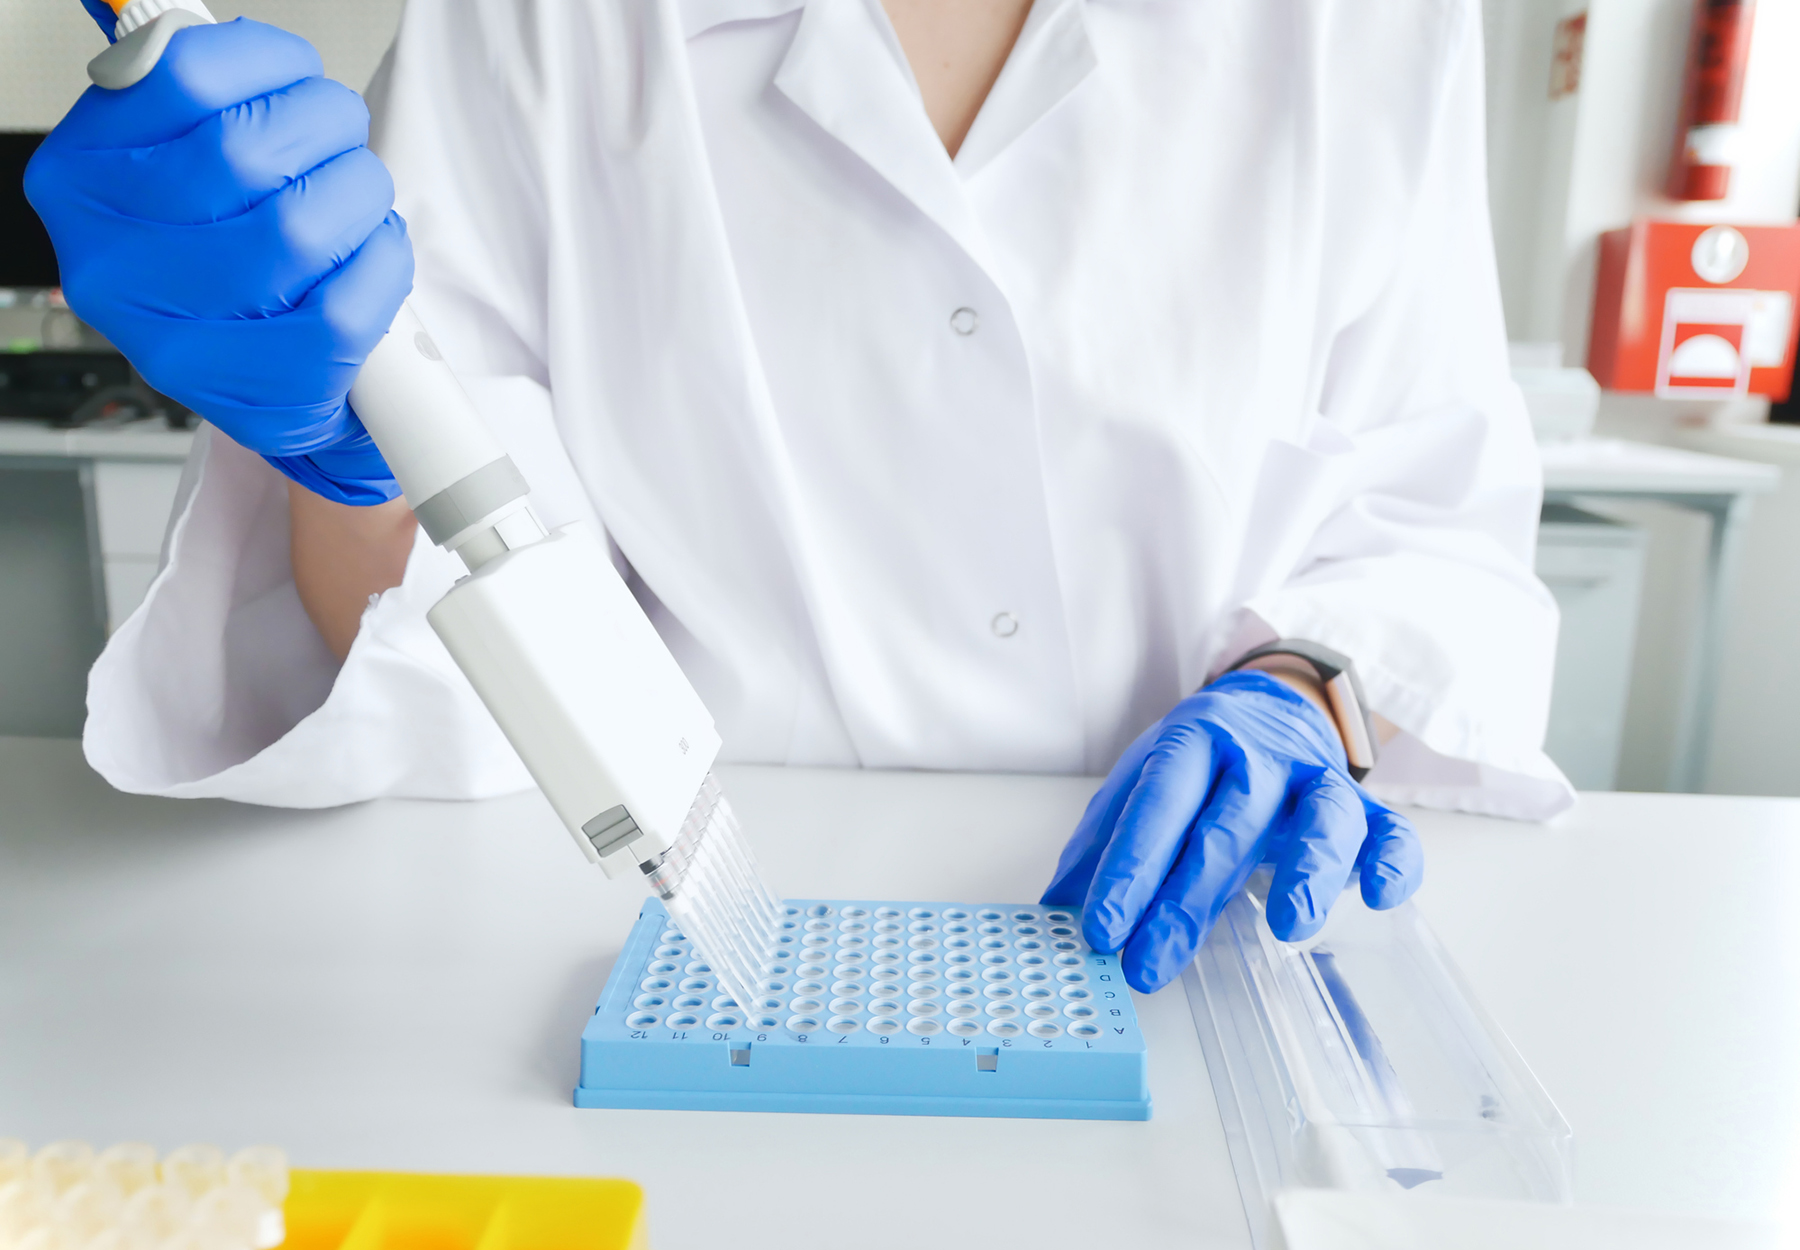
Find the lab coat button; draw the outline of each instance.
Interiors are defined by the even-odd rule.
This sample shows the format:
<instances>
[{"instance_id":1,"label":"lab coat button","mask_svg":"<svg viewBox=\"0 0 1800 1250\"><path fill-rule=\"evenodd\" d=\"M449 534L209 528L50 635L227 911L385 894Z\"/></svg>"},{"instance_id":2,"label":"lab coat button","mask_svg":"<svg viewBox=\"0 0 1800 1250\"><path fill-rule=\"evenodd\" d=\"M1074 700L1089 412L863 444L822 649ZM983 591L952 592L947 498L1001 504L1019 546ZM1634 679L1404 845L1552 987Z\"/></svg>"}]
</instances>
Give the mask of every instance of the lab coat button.
<instances>
[{"instance_id":1,"label":"lab coat button","mask_svg":"<svg viewBox=\"0 0 1800 1250\"><path fill-rule=\"evenodd\" d=\"M968 307L960 307L951 314L950 321L951 328L959 335L966 336L973 334L977 328L979 319L976 311Z\"/></svg>"},{"instance_id":2,"label":"lab coat button","mask_svg":"<svg viewBox=\"0 0 1800 1250\"><path fill-rule=\"evenodd\" d=\"M1019 628L1019 620L1009 612L1002 612L992 617L991 628L996 637L1009 638L1016 634Z\"/></svg>"}]
</instances>

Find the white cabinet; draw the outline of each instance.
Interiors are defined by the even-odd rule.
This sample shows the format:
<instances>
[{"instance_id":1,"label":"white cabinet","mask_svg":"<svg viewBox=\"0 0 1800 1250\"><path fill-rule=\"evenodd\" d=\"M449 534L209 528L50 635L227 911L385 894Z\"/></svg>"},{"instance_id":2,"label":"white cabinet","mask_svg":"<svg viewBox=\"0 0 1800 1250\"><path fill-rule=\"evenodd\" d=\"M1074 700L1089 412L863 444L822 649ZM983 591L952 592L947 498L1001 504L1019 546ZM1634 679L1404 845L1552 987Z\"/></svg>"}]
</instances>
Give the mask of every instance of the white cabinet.
<instances>
[{"instance_id":1,"label":"white cabinet","mask_svg":"<svg viewBox=\"0 0 1800 1250\"><path fill-rule=\"evenodd\" d=\"M93 501L108 632L114 631L141 602L157 571L164 533L182 476L181 463L146 461L97 460L93 469Z\"/></svg>"},{"instance_id":2,"label":"white cabinet","mask_svg":"<svg viewBox=\"0 0 1800 1250\"><path fill-rule=\"evenodd\" d=\"M1645 537L1643 530L1564 504L1550 503L1544 508L1536 559L1536 570L1554 595L1562 614L1546 751L1579 790L1610 790L1615 786L1631 681L1632 659L1642 582Z\"/></svg>"},{"instance_id":3,"label":"white cabinet","mask_svg":"<svg viewBox=\"0 0 1800 1250\"><path fill-rule=\"evenodd\" d=\"M194 435L188 431L167 429L159 420L115 428L93 427L63 430L36 421L0 420L0 463L54 468L62 464L79 469L88 507L88 547L94 567L96 606L110 633L140 604L157 569L164 532Z\"/></svg>"},{"instance_id":4,"label":"white cabinet","mask_svg":"<svg viewBox=\"0 0 1800 1250\"><path fill-rule=\"evenodd\" d=\"M71 736L79 734L84 717L86 672L110 633L137 607L156 572L163 535L193 435L149 423L112 429L59 430L41 422L0 419L0 735Z\"/></svg>"},{"instance_id":5,"label":"white cabinet","mask_svg":"<svg viewBox=\"0 0 1800 1250\"><path fill-rule=\"evenodd\" d=\"M1800 535L1800 426L1751 424L1681 432L1682 443L1702 451L1757 461L1780 470L1781 487L1758 505L1745 524L1724 640L1719 689L1719 722L1703 787L1710 793L1800 796L1800 560L1795 557Z\"/></svg>"}]
</instances>

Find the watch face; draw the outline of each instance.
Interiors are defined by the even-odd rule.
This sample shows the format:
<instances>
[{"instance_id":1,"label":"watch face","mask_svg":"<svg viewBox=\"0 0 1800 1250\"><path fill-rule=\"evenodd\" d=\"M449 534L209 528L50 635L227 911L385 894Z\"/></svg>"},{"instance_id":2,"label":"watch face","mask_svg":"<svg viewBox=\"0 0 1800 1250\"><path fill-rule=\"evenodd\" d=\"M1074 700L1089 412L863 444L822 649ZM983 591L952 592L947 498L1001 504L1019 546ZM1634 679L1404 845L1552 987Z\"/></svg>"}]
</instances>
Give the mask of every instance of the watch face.
<instances>
[{"instance_id":1,"label":"watch face","mask_svg":"<svg viewBox=\"0 0 1800 1250\"><path fill-rule=\"evenodd\" d=\"M1375 763L1375 747L1364 712L1350 673L1345 670L1326 682L1326 691L1340 735L1345 747L1347 763L1358 781Z\"/></svg>"}]
</instances>

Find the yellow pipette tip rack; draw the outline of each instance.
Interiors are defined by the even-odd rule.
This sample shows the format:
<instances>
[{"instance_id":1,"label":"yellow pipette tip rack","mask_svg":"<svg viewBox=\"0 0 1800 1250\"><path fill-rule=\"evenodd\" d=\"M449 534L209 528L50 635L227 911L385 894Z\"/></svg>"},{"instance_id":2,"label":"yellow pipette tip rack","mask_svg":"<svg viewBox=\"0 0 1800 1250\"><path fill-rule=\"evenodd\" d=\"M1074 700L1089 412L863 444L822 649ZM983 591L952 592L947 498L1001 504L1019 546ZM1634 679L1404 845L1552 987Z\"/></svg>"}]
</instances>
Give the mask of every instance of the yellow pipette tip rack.
<instances>
[{"instance_id":1,"label":"yellow pipette tip rack","mask_svg":"<svg viewBox=\"0 0 1800 1250\"><path fill-rule=\"evenodd\" d=\"M647 1250L643 1189L626 1180L295 1170L285 1206L287 1237L280 1250Z\"/></svg>"}]
</instances>

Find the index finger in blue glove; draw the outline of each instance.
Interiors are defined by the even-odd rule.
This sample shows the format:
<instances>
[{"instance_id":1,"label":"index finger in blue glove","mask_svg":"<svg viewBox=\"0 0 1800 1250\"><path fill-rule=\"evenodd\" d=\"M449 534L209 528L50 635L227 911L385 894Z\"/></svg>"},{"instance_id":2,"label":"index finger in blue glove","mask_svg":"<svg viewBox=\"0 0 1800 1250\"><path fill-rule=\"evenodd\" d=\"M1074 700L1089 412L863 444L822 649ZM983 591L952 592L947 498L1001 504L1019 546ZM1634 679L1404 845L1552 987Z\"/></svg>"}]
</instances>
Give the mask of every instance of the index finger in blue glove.
<instances>
[{"instance_id":1,"label":"index finger in blue glove","mask_svg":"<svg viewBox=\"0 0 1800 1250\"><path fill-rule=\"evenodd\" d=\"M1331 768L1321 768L1295 796L1291 810L1284 815L1283 847L1275 867L1267 902L1267 920L1276 938L1295 942L1313 936L1323 926L1330 907L1347 883L1369 830L1361 794L1348 778Z\"/></svg>"},{"instance_id":2,"label":"index finger in blue glove","mask_svg":"<svg viewBox=\"0 0 1800 1250\"><path fill-rule=\"evenodd\" d=\"M84 150L83 159L70 165L64 177L70 189L122 216L170 224L201 225L240 215L339 154L366 146L370 119L362 97L342 84L315 76L219 111L183 134L159 144Z\"/></svg>"},{"instance_id":3,"label":"index finger in blue glove","mask_svg":"<svg viewBox=\"0 0 1800 1250\"><path fill-rule=\"evenodd\" d=\"M84 315L89 305L102 309L107 295L165 317L220 321L241 318L264 318L292 311L324 277L348 261L386 219L392 208L393 184L385 167L367 148L355 148L298 179L248 212L201 229L181 229L119 217L89 225L98 242L85 249L58 247L69 255L63 286L72 308ZM104 332L111 329L102 310L88 319Z\"/></svg>"},{"instance_id":4,"label":"index finger in blue glove","mask_svg":"<svg viewBox=\"0 0 1800 1250\"><path fill-rule=\"evenodd\" d=\"M306 40L270 25L241 18L229 22L188 27L176 32L155 67L141 81L119 91L90 86L51 134L56 142L83 149L149 146L176 138L223 109L324 73L318 53Z\"/></svg>"},{"instance_id":5,"label":"index finger in blue glove","mask_svg":"<svg viewBox=\"0 0 1800 1250\"><path fill-rule=\"evenodd\" d=\"M1286 797L1285 777L1242 754L1222 769L1179 858L1145 916L1126 945L1120 962L1128 984L1143 993L1153 992L1174 979L1204 941L1228 900L1237 893L1257 864L1262 840Z\"/></svg>"},{"instance_id":6,"label":"index finger in blue glove","mask_svg":"<svg viewBox=\"0 0 1800 1250\"><path fill-rule=\"evenodd\" d=\"M1416 830L1409 820L1364 795L1364 807L1369 832L1358 858L1358 871L1362 896L1368 907L1379 910L1395 907L1414 894L1423 880L1424 862L1423 849Z\"/></svg>"},{"instance_id":7,"label":"index finger in blue glove","mask_svg":"<svg viewBox=\"0 0 1800 1250\"><path fill-rule=\"evenodd\" d=\"M1207 728L1191 721L1164 726L1148 756L1101 856L1088 892L1083 915L1083 934L1094 949L1109 952L1121 949L1163 883L1212 787L1216 747Z\"/></svg>"},{"instance_id":8,"label":"index finger in blue glove","mask_svg":"<svg viewBox=\"0 0 1800 1250\"><path fill-rule=\"evenodd\" d=\"M1160 725L1154 725L1138 736L1115 764L1101 786L1091 798L1077 827L1062 851L1052 879L1040 898L1040 903L1048 905L1080 906L1085 900L1095 871L1120 814L1140 775L1143 762L1154 745Z\"/></svg>"}]
</instances>

